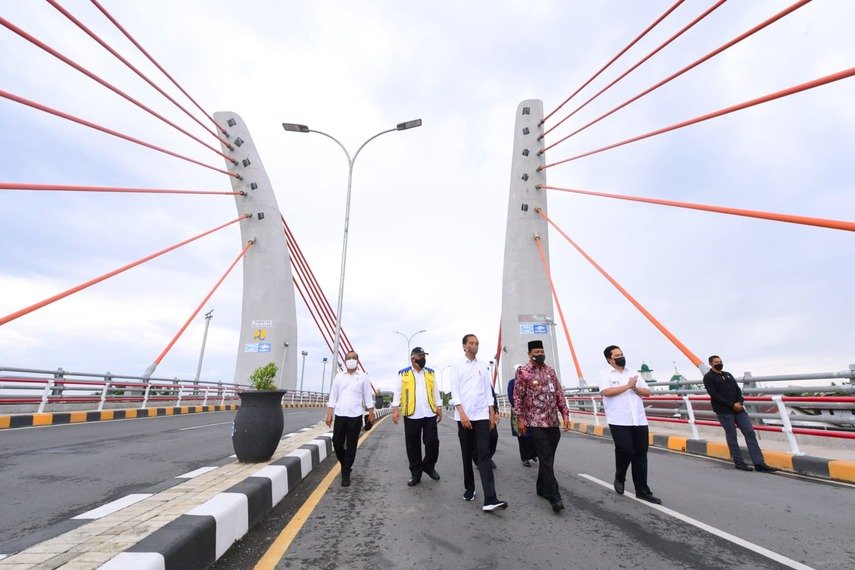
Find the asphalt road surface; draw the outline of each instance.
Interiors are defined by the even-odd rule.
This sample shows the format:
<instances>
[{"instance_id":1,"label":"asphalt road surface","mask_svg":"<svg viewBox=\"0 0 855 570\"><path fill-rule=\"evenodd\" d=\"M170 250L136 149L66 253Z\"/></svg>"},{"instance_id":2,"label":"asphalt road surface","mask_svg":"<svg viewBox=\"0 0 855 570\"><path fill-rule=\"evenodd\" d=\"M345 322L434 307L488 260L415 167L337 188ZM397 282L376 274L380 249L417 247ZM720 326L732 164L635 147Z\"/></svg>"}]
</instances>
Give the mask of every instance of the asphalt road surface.
<instances>
[{"instance_id":1,"label":"asphalt road surface","mask_svg":"<svg viewBox=\"0 0 855 570\"><path fill-rule=\"evenodd\" d=\"M625 496L618 496L611 487L614 457L612 441L571 433L563 434L556 458L556 471L567 510L555 515L546 501L535 495L536 465L528 468L520 463L516 440L510 436L508 420L501 421L495 473L498 496L510 504L509 509L498 513L481 512L481 486L476 473L477 500L464 503L461 461L455 423L446 418L440 425L440 482L424 477L420 485L407 488L408 473L401 425L396 426L386 417L358 450L351 488L340 488L338 478L326 491L276 567L281 568L564 568L810 568L835 569L855 567L855 486L823 482L790 475L739 472L726 462L650 449L649 483L655 494L663 499L662 510L636 500L629 480ZM260 525L218 562L217 568L248 568L255 563L295 510L294 497L287 497L280 506L277 523ZM323 479L321 473L312 481L303 481L300 502ZM328 459L325 468L334 465L334 459Z\"/></svg>"},{"instance_id":2,"label":"asphalt road surface","mask_svg":"<svg viewBox=\"0 0 855 570\"><path fill-rule=\"evenodd\" d=\"M57 535L79 523L69 520L74 516L134 493L154 493L180 482L176 477L202 467L219 465L232 460L231 425L236 412L217 412L102 422L94 422L0 431L0 553L8 554ZM324 417L322 409L287 409L285 413L285 434L316 423Z\"/></svg>"}]
</instances>

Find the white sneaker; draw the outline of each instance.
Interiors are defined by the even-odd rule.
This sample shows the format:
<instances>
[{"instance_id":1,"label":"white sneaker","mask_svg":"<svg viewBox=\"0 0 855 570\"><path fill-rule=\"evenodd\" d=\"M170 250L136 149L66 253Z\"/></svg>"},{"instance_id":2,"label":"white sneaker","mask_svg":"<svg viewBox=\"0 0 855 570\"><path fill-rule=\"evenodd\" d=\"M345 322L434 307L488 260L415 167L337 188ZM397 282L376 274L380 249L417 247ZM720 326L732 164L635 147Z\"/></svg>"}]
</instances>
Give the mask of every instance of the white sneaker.
<instances>
[{"instance_id":1,"label":"white sneaker","mask_svg":"<svg viewBox=\"0 0 855 570\"><path fill-rule=\"evenodd\" d=\"M494 503L486 504L482 507L482 511L488 511L486 512L497 510L503 510L507 508L508 504L503 501L498 501Z\"/></svg>"}]
</instances>

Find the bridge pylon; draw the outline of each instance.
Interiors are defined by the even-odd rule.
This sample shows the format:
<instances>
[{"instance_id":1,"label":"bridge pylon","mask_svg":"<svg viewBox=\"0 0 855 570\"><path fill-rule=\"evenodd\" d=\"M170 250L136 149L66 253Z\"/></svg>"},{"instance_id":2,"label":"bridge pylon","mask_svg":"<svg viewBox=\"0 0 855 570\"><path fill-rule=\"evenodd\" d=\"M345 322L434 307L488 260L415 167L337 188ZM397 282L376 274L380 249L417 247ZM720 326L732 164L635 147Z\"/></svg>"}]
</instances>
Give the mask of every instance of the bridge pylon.
<instances>
[{"instance_id":1,"label":"bridge pylon","mask_svg":"<svg viewBox=\"0 0 855 570\"><path fill-rule=\"evenodd\" d=\"M543 106L541 100L526 100L519 104L516 114L504 256L501 325L501 348L500 367L502 375L502 392L519 364L528 362L527 343L532 340L543 340L547 363L560 375L551 289L541 260L536 241L539 237L548 264L549 256L548 223L536 213L539 207L548 212L546 192L536 187L546 182L545 172L537 170L546 163L543 155L539 153L544 144L539 138L542 133Z\"/></svg>"},{"instance_id":2,"label":"bridge pylon","mask_svg":"<svg viewBox=\"0 0 855 570\"><path fill-rule=\"evenodd\" d=\"M243 297L234 383L248 383L248 378L255 368L273 362L280 368L275 381L280 388L296 389L298 348L295 295L289 251L285 238L281 215L273 189L248 129L239 115L231 112L214 113L215 121L228 132L228 139L234 148L223 145L223 152L236 160L237 165L227 162L229 171L240 174L241 178L231 177L232 190L246 194L234 196L238 213L251 216L240 222L242 244L255 241L243 259Z\"/></svg>"}]
</instances>

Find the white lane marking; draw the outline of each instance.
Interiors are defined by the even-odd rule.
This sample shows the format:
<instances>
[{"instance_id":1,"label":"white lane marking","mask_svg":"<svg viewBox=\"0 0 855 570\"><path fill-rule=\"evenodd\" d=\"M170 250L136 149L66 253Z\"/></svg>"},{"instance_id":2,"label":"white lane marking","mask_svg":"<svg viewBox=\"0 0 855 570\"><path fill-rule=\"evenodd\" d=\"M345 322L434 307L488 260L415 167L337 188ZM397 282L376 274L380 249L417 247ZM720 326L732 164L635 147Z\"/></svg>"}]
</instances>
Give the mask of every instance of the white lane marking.
<instances>
[{"instance_id":1,"label":"white lane marking","mask_svg":"<svg viewBox=\"0 0 855 570\"><path fill-rule=\"evenodd\" d=\"M706 524L668 508L650 503L629 495L625 496L696 527L768 558L791 568L802 570L816 570L811 567L733 535L717 528ZM579 476L613 491L613 485L586 474L579 474Z\"/></svg>"},{"instance_id":2,"label":"white lane marking","mask_svg":"<svg viewBox=\"0 0 855 570\"><path fill-rule=\"evenodd\" d=\"M227 424L231 424L233 422L231 421L227 421L225 422L221 422L190 427L183 428L179 428L178 432L179 431L184 431L198 429L215 426Z\"/></svg>"},{"instance_id":3,"label":"white lane marking","mask_svg":"<svg viewBox=\"0 0 855 570\"><path fill-rule=\"evenodd\" d=\"M152 494L131 494L112 502L71 518L74 520L90 520L99 519L127 507L137 503L153 495Z\"/></svg>"},{"instance_id":4,"label":"white lane marking","mask_svg":"<svg viewBox=\"0 0 855 570\"><path fill-rule=\"evenodd\" d=\"M175 477L176 478L191 479L209 472L217 469L217 467L208 466L204 467L198 469Z\"/></svg>"}]
</instances>

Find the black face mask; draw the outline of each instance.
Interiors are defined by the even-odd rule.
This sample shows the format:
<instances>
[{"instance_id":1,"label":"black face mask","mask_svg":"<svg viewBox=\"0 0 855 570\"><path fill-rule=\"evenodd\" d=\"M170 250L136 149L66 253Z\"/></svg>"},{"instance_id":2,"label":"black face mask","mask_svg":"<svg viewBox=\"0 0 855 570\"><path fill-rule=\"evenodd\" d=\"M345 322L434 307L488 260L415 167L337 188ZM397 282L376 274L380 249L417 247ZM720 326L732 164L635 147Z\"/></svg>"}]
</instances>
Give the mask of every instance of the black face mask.
<instances>
[{"instance_id":1,"label":"black face mask","mask_svg":"<svg viewBox=\"0 0 855 570\"><path fill-rule=\"evenodd\" d=\"M544 364L545 360L545 355L535 355L537 356L533 356L532 360L537 364L540 365Z\"/></svg>"},{"instance_id":2,"label":"black face mask","mask_svg":"<svg viewBox=\"0 0 855 570\"><path fill-rule=\"evenodd\" d=\"M713 364L712 368L717 371L721 371L723 368L723 363L719 363L714 365Z\"/></svg>"},{"instance_id":3,"label":"black face mask","mask_svg":"<svg viewBox=\"0 0 855 570\"><path fill-rule=\"evenodd\" d=\"M614 359L616 366L620 367L624 367L626 364L626 358L622 356L623 357L618 357Z\"/></svg>"},{"instance_id":4,"label":"black face mask","mask_svg":"<svg viewBox=\"0 0 855 570\"><path fill-rule=\"evenodd\" d=\"M420 358L418 359L414 359L414 363L420 368L424 368L424 367L426 363L426 359L424 358Z\"/></svg>"}]
</instances>

